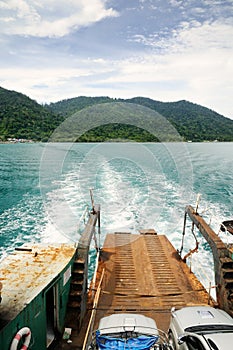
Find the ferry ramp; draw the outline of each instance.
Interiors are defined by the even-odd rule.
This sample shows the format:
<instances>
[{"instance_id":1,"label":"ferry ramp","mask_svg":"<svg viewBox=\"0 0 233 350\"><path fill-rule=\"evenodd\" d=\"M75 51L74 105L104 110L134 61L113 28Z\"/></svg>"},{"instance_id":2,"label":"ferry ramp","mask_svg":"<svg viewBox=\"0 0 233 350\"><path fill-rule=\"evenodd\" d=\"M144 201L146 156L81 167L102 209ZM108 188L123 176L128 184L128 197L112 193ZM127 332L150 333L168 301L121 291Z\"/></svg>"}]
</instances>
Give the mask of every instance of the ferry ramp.
<instances>
[{"instance_id":1,"label":"ferry ramp","mask_svg":"<svg viewBox=\"0 0 233 350\"><path fill-rule=\"evenodd\" d=\"M127 233L122 233L108 234L101 254L102 264L100 264L99 276L102 275L102 279L96 311L94 329L98 328L99 318L115 313L138 313L151 317L156 321L158 328L167 331L170 319L170 312L172 307L179 308L189 305L207 304L211 301L208 294L202 285L188 267L180 258L178 254L165 235L156 235L152 230L148 230L139 235Z\"/></svg>"},{"instance_id":2,"label":"ferry ramp","mask_svg":"<svg viewBox=\"0 0 233 350\"><path fill-rule=\"evenodd\" d=\"M202 285L184 262L182 261L177 252L165 235L157 235L154 230L142 230L141 234L119 233L107 234L100 256L95 283L90 286L89 295L88 311L81 329L77 331L73 328L71 337L72 343L66 344L63 340L61 347L55 349L88 349L87 345L90 339L90 334L97 329L101 318L116 313L136 313L151 317L155 320L159 329L167 332L169 326L171 307L178 309L185 306L196 305L205 305L209 303L213 306L214 303Z\"/></svg>"}]
</instances>

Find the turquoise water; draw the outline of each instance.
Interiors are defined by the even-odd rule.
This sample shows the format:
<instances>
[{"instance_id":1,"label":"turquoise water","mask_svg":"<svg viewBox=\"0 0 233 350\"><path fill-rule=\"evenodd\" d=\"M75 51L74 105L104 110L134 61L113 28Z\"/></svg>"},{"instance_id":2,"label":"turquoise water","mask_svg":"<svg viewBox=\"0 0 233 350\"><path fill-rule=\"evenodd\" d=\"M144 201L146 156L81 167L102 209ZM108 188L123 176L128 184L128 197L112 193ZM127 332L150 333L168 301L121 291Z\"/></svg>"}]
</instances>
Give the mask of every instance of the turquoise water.
<instances>
[{"instance_id":1,"label":"turquoise water","mask_svg":"<svg viewBox=\"0 0 233 350\"><path fill-rule=\"evenodd\" d=\"M165 233L176 247L180 248L183 223L184 209L187 204L195 205L197 194L201 193L200 210L216 232L218 232L221 221L233 218L233 143L187 143L149 144L127 143L75 144L0 144L1 161L0 166L0 257L2 258L17 246L29 241L36 242L73 242L79 239L81 227L80 218L86 206L90 204L89 188L93 189L95 202L101 204L101 242L106 232L122 231L135 232L142 228L155 228L158 233ZM208 248L205 244L200 250L202 261L207 270L210 275L211 260ZM185 250L193 248L194 244L191 237L186 242ZM194 266L200 260L198 256L194 261Z\"/></svg>"}]
</instances>

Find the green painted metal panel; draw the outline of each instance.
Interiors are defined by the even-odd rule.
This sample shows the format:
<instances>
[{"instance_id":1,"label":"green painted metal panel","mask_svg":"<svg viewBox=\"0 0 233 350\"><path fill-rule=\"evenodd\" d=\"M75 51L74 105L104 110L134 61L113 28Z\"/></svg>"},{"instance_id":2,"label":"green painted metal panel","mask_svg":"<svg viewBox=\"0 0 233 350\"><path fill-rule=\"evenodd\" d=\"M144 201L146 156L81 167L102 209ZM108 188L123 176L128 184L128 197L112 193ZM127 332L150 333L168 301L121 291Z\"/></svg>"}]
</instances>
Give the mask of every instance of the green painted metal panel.
<instances>
[{"instance_id":1,"label":"green painted metal panel","mask_svg":"<svg viewBox=\"0 0 233 350\"><path fill-rule=\"evenodd\" d=\"M30 304L26 306L24 310L11 322L2 330L0 337L1 350L6 350L10 349L11 342L18 331L22 328L26 326L30 328L32 335L30 344L29 349L38 350L46 349L46 321L45 323L46 317L46 313L43 306L43 299L41 294L33 300Z\"/></svg>"},{"instance_id":2,"label":"green painted metal panel","mask_svg":"<svg viewBox=\"0 0 233 350\"><path fill-rule=\"evenodd\" d=\"M64 329L65 321L66 309L69 296L70 281L73 259L72 259L65 269L58 275L55 281L51 281L50 285L44 290L27 305L25 305L25 309L13 320L0 330L0 350L9 350L13 339L18 330L26 326L30 328L32 335L29 347L30 350L47 350L47 323L46 300L46 293L48 293L50 289L53 289L56 303L56 313L55 332L62 334Z\"/></svg>"}]
</instances>

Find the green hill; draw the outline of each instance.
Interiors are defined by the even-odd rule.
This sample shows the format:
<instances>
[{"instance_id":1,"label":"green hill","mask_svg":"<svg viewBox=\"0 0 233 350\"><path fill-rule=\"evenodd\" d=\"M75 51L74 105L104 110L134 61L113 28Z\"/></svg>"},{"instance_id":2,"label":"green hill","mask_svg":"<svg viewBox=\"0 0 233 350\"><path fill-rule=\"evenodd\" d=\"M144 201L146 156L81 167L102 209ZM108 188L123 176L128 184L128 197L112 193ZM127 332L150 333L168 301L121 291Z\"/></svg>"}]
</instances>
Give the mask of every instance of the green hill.
<instances>
[{"instance_id":1,"label":"green hill","mask_svg":"<svg viewBox=\"0 0 233 350\"><path fill-rule=\"evenodd\" d=\"M225 117L205 107L187 101L169 102L160 102L148 98L138 97L130 99L114 99L107 97L88 97L82 96L61 101L43 106L26 96L17 92L4 89L0 87L0 140L7 140L8 138L29 139L37 141L47 141L53 132L64 120L64 119L85 108L105 103L118 102L124 102L147 107L157 112L163 116L173 125L184 141L190 140L195 141L233 141L233 120ZM97 127L87 132L80 137L78 141L96 142L110 140L128 140L148 142L153 141L158 141L155 136L146 131L134 126L130 125L116 123L112 124ZM68 136L69 130L66 131Z\"/></svg>"},{"instance_id":2,"label":"green hill","mask_svg":"<svg viewBox=\"0 0 233 350\"><path fill-rule=\"evenodd\" d=\"M85 108L101 103L110 103L115 101L117 101L108 97L90 97L80 96L78 97L64 100L49 104L48 107L51 111L57 114L59 114L65 117L68 117L74 113L81 110L81 109Z\"/></svg>"},{"instance_id":3,"label":"green hill","mask_svg":"<svg viewBox=\"0 0 233 350\"><path fill-rule=\"evenodd\" d=\"M38 141L41 140L46 142L52 132L61 122L64 118L58 115L53 114L50 110L39 104L37 102L22 94L17 92L4 89L0 87L0 140L6 141L9 138L25 139L29 140L29 139Z\"/></svg>"},{"instance_id":4,"label":"green hill","mask_svg":"<svg viewBox=\"0 0 233 350\"><path fill-rule=\"evenodd\" d=\"M128 102L135 103L151 108L167 118L170 122L177 130L180 135L186 140L190 140L198 142L201 141L212 141L216 140L221 141L233 141L233 120L225 117L203 106L183 100L176 102L160 102L144 98L138 97L128 100Z\"/></svg>"},{"instance_id":5,"label":"green hill","mask_svg":"<svg viewBox=\"0 0 233 350\"><path fill-rule=\"evenodd\" d=\"M233 141L233 120L225 117L205 107L184 100L176 102L161 102L142 97L137 97L130 99L112 99L108 97L78 97L53 103L48 106L52 112L59 113L65 117L69 117L74 113L86 107L92 106L99 103L120 102L124 102L138 104L149 108L159 113L167 119L176 129L178 133L182 136L184 141L190 140L195 142L208 141ZM79 141L104 141L110 139L127 139L146 142L157 141L154 136L133 126L110 124L108 125L99 127L82 136Z\"/></svg>"}]
</instances>

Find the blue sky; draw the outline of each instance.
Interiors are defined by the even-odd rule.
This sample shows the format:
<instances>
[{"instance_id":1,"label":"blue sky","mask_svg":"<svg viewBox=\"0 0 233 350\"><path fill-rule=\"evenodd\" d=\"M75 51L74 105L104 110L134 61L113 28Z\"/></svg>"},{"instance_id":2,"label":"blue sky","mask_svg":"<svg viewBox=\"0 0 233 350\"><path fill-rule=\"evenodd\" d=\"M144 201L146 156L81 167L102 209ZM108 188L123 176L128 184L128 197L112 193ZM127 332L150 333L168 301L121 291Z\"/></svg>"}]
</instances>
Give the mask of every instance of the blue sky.
<instances>
[{"instance_id":1,"label":"blue sky","mask_svg":"<svg viewBox=\"0 0 233 350\"><path fill-rule=\"evenodd\" d=\"M208 107L227 117L233 118L233 0L62 0L0 0L0 87L21 92L41 103L47 103L78 96L106 96L118 98L126 98L142 96L165 102L185 99Z\"/></svg>"}]
</instances>

